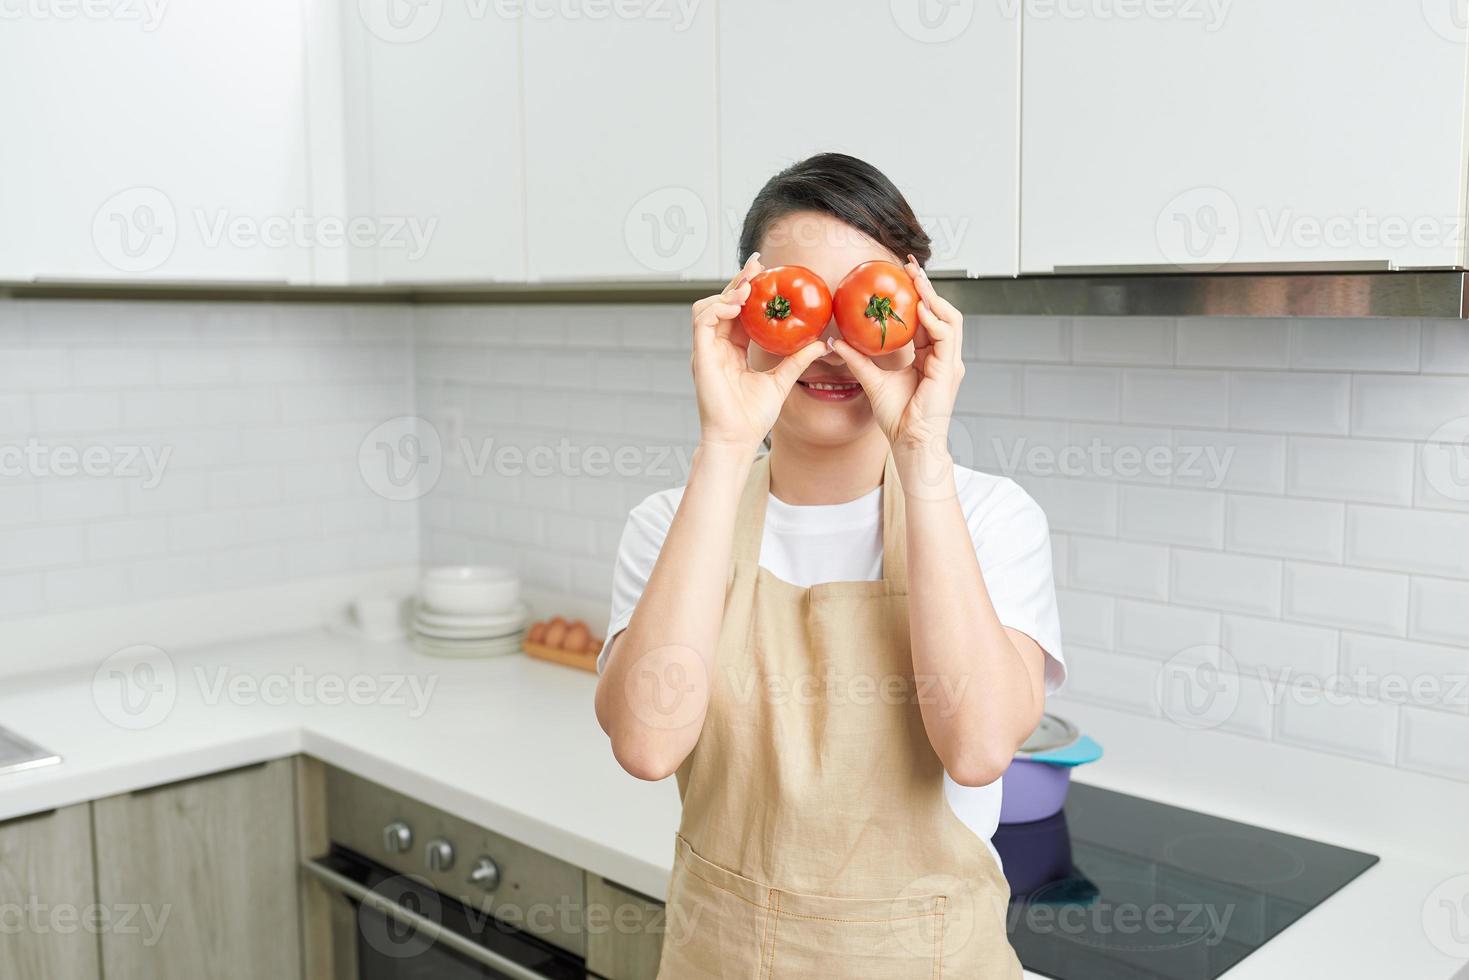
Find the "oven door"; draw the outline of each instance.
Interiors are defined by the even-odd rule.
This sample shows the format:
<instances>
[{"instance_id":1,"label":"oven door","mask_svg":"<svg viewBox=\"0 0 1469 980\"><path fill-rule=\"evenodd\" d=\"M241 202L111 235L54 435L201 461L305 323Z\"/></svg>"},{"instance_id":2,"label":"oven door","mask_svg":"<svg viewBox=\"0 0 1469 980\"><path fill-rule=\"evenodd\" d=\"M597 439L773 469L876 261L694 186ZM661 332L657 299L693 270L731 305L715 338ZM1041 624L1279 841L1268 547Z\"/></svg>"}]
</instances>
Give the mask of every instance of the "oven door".
<instances>
[{"instance_id":1,"label":"oven door","mask_svg":"<svg viewBox=\"0 0 1469 980\"><path fill-rule=\"evenodd\" d=\"M483 912L437 892L419 880L399 874L348 849L335 846L325 857L303 861L303 870L339 896L347 908L335 910L332 916L338 975L357 980L586 980L585 960L502 923ZM342 960L351 960L355 965L344 970Z\"/></svg>"}]
</instances>

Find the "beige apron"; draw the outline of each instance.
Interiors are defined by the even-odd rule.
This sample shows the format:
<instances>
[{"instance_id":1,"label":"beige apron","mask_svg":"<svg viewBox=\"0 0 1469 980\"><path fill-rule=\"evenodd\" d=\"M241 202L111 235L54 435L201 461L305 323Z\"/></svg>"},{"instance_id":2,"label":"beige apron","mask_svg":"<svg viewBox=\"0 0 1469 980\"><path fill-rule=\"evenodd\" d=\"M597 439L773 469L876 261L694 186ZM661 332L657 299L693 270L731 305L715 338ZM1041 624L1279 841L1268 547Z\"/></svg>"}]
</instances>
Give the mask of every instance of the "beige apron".
<instances>
[{"instance_id":1,"label":"beige apron","mask_svg":"<svg viewBox=\"0 0 1469 980\"><path fill-rule=\"evenodd\" d=\"M769 483L768 459L754 465L739 507L725 608L707 715L697 745L677 774L683 804L659 980L812 980L911 980L1017 978L1022 972L1004 931L1009 889L985 843L957 818L944 797L943 768L925 733L918 700L932 694L914 680L909 637L904 503L891 458L884 469L882 581L826 583L803 589L780 580L758 565Z\"/></svg>"}]
</instances>

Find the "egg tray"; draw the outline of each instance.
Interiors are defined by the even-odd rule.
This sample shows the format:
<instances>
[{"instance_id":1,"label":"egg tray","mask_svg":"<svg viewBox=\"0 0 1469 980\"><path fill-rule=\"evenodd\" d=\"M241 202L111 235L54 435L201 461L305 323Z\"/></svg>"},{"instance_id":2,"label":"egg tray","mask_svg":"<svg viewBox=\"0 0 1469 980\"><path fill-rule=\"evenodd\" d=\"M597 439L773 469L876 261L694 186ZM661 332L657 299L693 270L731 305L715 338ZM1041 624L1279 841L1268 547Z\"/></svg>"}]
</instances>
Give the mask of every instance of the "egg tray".
<instances>
[{"instance_id":1,"label":"egg tray","mask_svg":"<svg viewBox=\"0 0 1469 980\"><path fill-rule=\"evenodd\" d=\"M524 640L521 645L525 653L531 657L590 672L595 674L598 651L588 652L574 652L540 643Z\"/></svg>"}]
</instances>

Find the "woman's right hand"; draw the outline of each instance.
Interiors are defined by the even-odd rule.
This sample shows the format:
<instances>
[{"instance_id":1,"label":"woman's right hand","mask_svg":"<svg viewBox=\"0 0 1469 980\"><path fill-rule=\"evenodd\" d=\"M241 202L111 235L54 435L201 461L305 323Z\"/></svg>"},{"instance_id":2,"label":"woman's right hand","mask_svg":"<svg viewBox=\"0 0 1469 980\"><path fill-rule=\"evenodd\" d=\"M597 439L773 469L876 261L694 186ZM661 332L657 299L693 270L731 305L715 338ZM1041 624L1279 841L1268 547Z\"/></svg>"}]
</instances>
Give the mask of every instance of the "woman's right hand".
<instances>
[{"instance_id":1,"label":"woman's right hand","mask_svg":"<svg viewBox=\"0 0 1469 980\"><path fill-rule=\"evenodd\" d=\"M722 293L697 301L693 306L693 345L692 366L701 425L701 444L735 448L753 453L772 427L796 380L812 362L827 352L826 344L814 341L767 372L755 371L748 362L749 337L737 319L750 290L750 280L760 273L759 253L754 253Z\"/></svg>"}]
</instances>

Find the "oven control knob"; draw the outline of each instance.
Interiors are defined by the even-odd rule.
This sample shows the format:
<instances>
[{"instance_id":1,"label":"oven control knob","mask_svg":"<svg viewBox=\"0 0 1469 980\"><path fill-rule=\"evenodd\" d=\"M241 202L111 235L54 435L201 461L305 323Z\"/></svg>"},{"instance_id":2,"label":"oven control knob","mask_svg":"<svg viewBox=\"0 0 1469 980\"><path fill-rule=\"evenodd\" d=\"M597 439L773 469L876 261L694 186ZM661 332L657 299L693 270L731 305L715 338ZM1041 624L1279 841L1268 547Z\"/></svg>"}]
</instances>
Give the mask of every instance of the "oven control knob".
<instances>
[{"instance_id":1,"label":"oven control knob","mask_svg":"<svg viewBox=\"0 0 1469 980\"><path fill-rule=\"evenodd\" d=\"M413 835L411 828L404 821L394 821L385 826L383 833L384 847L387 852L393 854L399 854L407 852L412 847Z\"/></svg>"},{"instance_id":2,"label":"oven control knob","mask_svg":"<svg viewBox=\"0 0 1469 980\"><path fill-rule=\"evenodd\" d=\"M455 859L455 852L451 843L447 839L439 838L429 842L426 847L425 856L426 864L430 870L440 872L448 871L453 867Z\"/></svg>"},{"instance_id":3,"label":"oven control knob","mask_svg":"<svg viewBox=\"0 0 1469 980\"><path fill-rule=\"evenodd\" d=\"M496 862L487 855L478 859L470 873L469 881L486 891L495 891L499 886L501 879L501 872Z\"/></svg>"}]
</instances>

